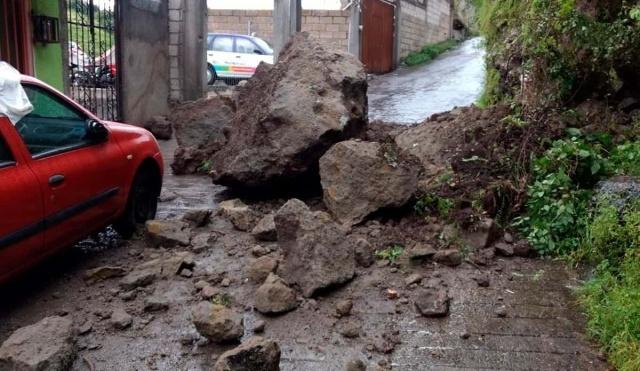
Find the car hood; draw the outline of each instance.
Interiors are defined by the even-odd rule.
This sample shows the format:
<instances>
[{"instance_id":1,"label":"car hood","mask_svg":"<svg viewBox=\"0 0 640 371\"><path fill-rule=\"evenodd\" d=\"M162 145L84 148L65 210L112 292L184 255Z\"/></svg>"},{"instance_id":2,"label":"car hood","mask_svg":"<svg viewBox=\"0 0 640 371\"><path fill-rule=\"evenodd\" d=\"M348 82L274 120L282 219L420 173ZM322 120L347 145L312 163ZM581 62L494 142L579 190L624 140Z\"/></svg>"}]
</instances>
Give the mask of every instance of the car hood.
<instances>
[{"instance_id":1,"label":"car hood","mask_svg":"<svg viewBox=\"0 0 640 371\"><path fill-rule=\"evenodd\" d=\"M109 130L110 134L119 140L130 140L146 142L146 141L150 141L154 142L157 146L154 136L147 130L143 128L131 125L115 122L111 122L107 121L103 122Z\"/></svg>"}]
</instances>

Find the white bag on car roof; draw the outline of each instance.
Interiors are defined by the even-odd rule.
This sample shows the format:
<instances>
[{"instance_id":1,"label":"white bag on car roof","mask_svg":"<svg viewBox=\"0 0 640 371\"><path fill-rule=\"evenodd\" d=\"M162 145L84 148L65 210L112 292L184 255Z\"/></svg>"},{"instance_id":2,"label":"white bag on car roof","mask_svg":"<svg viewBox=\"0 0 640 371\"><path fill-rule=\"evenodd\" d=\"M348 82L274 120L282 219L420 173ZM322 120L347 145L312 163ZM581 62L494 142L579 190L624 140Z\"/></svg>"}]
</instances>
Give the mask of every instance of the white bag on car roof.
<instances>
[{"instance_id":1,"label":"white bag on car roof","mask_svg":"<svg viewBox=\"0 0 640 371\"><path fill-rule=\"evenodd\" d=\"M18 71L6 62L0 62L0 115L6 116L14 125L23 117L30 113L34 109L21 84L21 76Z\"/></svg>"}]
</instances>

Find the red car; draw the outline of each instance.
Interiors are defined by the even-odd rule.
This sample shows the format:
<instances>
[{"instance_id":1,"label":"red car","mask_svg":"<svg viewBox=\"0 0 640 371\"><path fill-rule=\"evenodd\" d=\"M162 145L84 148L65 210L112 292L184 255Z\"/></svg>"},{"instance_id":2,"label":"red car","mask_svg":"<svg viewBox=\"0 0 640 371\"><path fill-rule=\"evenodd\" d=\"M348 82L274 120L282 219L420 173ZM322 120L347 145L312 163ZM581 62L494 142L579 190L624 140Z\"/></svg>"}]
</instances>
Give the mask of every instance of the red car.
<instances>
[{"instance_id":1,"label":"red car","mask_svg":"<svg viewBox=\"0 0 640 371\"><path fill-rule=\"evenodd\" d=\"M141 128L113 122L104 122L76 103L40 81L30 77L22 76L22 86L34 108L32 112L14 124L6 116L0 115L0 283L47 257L111 225L125 238L131 237L137 225L155 217L162 182L163 160L157 143L152 134Z\"/></svg>"}]
</instances>

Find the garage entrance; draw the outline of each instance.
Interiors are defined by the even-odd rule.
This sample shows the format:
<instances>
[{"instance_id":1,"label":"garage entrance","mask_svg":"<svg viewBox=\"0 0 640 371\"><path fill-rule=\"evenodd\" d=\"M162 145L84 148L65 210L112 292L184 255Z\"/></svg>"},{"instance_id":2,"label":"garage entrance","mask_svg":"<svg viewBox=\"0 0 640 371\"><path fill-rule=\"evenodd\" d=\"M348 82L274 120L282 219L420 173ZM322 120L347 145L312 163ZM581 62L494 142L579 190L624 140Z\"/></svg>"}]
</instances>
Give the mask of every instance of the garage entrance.
<instances>
[{"instance_id":1,"label":"garage entrance","mask_svg":"<svg viewBox=\"0 0 640 371\"><path fill-rule=\"evenodd\" d=\"M395 16L395 6L382 0L364 0L361 5L362 9L362 20L361 59L367 70L367 72L380 74L390 72L393 68Z\"/></svg>"},{"instance_id":2,"label":"garage entrance","mask_svg":"<svg viewBox=\"0 0 640 371\"><path fill-rule=\"evenodd\" d=\"M67 21L69 66L67 66L70 85L71 96L82 105L103 119L116 121L121 118L119 94L120 88L120 79L117 56L119 52L117 40L117 17L118 1L82 0L67 0Z\"/></svg>"}]
</instances>

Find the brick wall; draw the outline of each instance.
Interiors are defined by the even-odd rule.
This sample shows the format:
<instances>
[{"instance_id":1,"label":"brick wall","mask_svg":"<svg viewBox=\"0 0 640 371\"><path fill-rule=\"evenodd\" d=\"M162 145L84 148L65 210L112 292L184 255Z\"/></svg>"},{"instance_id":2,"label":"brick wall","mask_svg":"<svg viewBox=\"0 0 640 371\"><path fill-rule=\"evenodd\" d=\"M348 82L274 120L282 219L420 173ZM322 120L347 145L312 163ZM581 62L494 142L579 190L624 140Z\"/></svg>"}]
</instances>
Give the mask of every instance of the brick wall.
<instances>
[{"instance_id":1,"label":"brick wall","mask_svg":"<svg viewBox=\"0 0 640 371\"><path fill-rule=\"evenodd\" d=\"M209 9L208 16L208 26L209 32L247 34L252 31L259 37L269 42L273 41L273 19L271 10L217 10ZM349 12L336 10L303 10L302 23L302 31L306 31L325 44L341 50L347 50Z\"/></svg>"},{"instance_id":2,"label":"brick wall","mask_svg":"<svg viewBox=\"0 0 640 371\"><path fill-rule=\"evenodd\" d=\"M170 99L174 101L182 101L182 84L180 48L182 44L184 35L182 31L183 3L184 0L169 0L169 43L170 83Z\"/></svg>"},{"instance_id":3,"label":"brick wall","mask_svg":"<svg viewBox=\"0 0 640 371\"><path fill-rule=\"evenodd\" d=\"M400 41L399 56L401 59L407 56L410 52L420 50L424 45L438 42L446 40L451 37L450 29L452 20L451 15L451 0L401 0L399 27L399 43Z\"/></svg>"}]
</instances>

